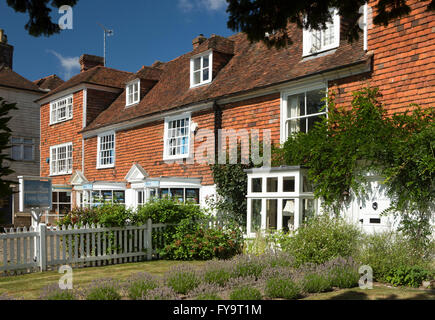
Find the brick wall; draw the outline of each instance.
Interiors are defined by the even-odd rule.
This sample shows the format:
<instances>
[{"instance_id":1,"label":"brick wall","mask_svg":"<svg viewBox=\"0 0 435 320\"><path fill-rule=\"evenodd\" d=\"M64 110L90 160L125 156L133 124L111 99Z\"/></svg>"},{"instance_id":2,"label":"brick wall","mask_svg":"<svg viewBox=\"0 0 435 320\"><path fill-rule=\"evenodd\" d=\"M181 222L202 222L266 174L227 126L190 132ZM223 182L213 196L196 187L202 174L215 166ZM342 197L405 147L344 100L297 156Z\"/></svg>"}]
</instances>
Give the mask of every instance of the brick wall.
<instances>
[{"instance_id":1,"label":"brick wall","mask_svg":"<svg viewBox=\"0 0 435 320\"><path fill-rule=\"evenodd\" d=\"M167 177L202 178L202 185L209 185L213 184L211 173L209 166L204 164L187 164L185 159L181 165L178 163L168 164L163 161L163 150L164 120L147 124L128 130L116 132L116 154L115 167L106 169L97 169L97 137L90 138L85 140L85 175L89 181L123 181L128 172L134 163L138 163L146 170L150 177L159 177L163 176ZM192 122L198 123L198 128L204 129L214 130L214 112L209 110L204 112L192 114ZM198 147L201 143L199 140L194 147Z\"/></svg>"},{"instance_id":2,"label":"brick wall","mask_svg":"<svg viewBox=\"0 0 435 320\"><path fill-rule=\"evenodd\" d=\"M119 94L115 93L97 90L91 89L87 89L87 94L86 117L86 125L88 125L103 111L117 98Z\"/></svg>"},{"instance_id":3,"label":"brick wall","mask_svg":"<svg viewBox=\"0 0 435 320\"><path fill-rule=\"evenodd\" d=\"M410 15L392 22L386 27L374 25L368 32L368 50L374 52L373 67L372 73L351 77L330 83L330 88L337 92L338 104L349 103L351 99L351 92L360 88L365 85L378 86L383 96L383 102L390 112L397 112L404 111L412 103L416 103L424 107L435 106L435 75L434 71L435 63L435 13L425 11L429 1L409 1L412 11ZM374 1L369 4L374 8ZM372 15L376 16L375 10Z\"/></svg>"},{"instance_id":4,"label":"brick wall","mask_svg":"<svg viewBox=\"0 0 435 320\"><path fill-rule=\"evenodd\" d=\"M73 94L73 118L74 119L52 125L50 125L50 103L42 105L40 109L41 115L41 143L40 147L41 159L41 176L50 176L50 164L46 162L46 158L50 158L50 147L61 144L72 142L73 144L73 172L76 170L82 170L82 136L78 132L82 130L83 116L83 91L78 91ZM61 176L54 176L52 182L54 184L68 184L68 183L72 175L63 175Z\"/></svg>"}]
</instances>

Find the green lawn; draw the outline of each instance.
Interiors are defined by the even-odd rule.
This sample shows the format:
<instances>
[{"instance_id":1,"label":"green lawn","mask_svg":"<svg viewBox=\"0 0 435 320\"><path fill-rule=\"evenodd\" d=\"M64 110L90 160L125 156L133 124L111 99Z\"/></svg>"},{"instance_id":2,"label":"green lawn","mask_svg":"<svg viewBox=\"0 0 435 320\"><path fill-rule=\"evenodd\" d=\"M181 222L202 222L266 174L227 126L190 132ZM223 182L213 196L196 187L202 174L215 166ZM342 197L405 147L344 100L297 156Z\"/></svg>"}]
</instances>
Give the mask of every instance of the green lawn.
<instances>
[{"instance_id":1,"label":"green lawn","mask_svg":"<svg viewBox=\"0 0 435 320\"><path fill-rule=\"evenodd\" d=\"M415 299L435 300L435 290L426 290L402 287L396 288L376 283L373 290L363 290L358 288L338 290L320 294L311 295L303 299L309 300L372 300ZM74 286L77 287L88 284L94 280L100 278L112 278L120 280L124 280L133 274L140 272L148 272L157 276L161 276L173 266L181 262L160 260L158 261L124 264L99 267L74 269ZM43 273L35 273L17 276L4 277L0 277L0 295L6 293L14 298L35 299L39 298L42 288L50 284L57 283L61 275L56 272L45 272ZM200 266L205 262L186 262L196 266Z\"/></svg>"},{"instance_id":2,"label":"green lawn","mask_svg":"<svg viewBox=\"0 0 435 320\"><path fill-rule=\"evenodd\" d=\"M96 279L109 277L115 279L124 280L133 274L140 272L148 272L155 275L161 276L172 267L181 263L176 261L170 261L158 260L158 261L134 263L123 264L100 267L73 269L73 285L76 287L88 284ZM35 273L17 276L0 277L0 295L4 293L16 298L33 299L38 299L43 288L48 285L58 282L61 276L58 272L51 272ZM200 265L204 262L185 262L195 265Z\"/></svg>"}]
</instances>

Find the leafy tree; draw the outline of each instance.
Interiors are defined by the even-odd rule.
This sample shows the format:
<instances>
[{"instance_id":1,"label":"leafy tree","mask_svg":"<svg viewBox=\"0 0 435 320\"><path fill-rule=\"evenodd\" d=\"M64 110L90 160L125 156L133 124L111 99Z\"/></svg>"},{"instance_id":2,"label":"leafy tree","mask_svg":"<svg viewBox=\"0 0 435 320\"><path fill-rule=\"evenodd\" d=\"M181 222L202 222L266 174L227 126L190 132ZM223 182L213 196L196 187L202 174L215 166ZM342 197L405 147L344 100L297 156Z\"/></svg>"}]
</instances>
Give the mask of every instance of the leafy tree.
<instances>
[{"instance_id":1,"label":"leafy tree","mask_svg":"<svg viewBox=\"0 0 435 320\"><path fill-rule=\"evenodd\" d=\"M9 158L7 150L10 148L9 143L11 131L8 127L8 122L12 117L8 115L10 110L17 109L16 104L8 103L2 98L0 96L0 197L4 197L10 195L12 192L10 185L14 182L1 178L11 174L15 172L6 164L5 165L5 161L13 161Z\"/></svg>"},{"instance_id":2,"label":"leafy tree","mask_svg":"<svg viewBox=\"0 0 435 320\"><path fill-rule=\"evenodd\" d=\"M58 23L53 23L50 14L52 10L49 6L49 1L52 8L53 7L58 8L64 5L74 6L78 0L50 0L27 0L7 0L7 5L14 9L17 12L29 14L29 20L25 26L25 28L30 35L37 37L43 35L50 36L61 31Z\"/></svg>"},{"instance_id":3,"label":"leafy tree","mask_svg":"<svg viewBox=\"0 0 435 320\"><path fill-rule=\"evenodd\" d=\"M333 0L310 0L300 1L278 0L227 0L228 4L227 12L230 14L228 22L228 27L235 31L241 31L247 34L249 40L254 41L262 41L269 46L274 46L280 48L292 43L292 40L286 31L289 23L294 23L300 28L324 29L327 22L331 20L331 15L328 8L337 8L340 15L345 18L348 26L345 36L350 41L358 39L361 30L358 22L362 14L360 7L366 3L366 0L355 0L351 1ZM410 13L409 0L379 0L375 7L377 14L373 21L377 25L385 25L397 18L405 16ZM435 10L435 0L428 1L427 10L431 11ZM268 34L273 36L266 36Z\"/></svg>"}]
</instances>

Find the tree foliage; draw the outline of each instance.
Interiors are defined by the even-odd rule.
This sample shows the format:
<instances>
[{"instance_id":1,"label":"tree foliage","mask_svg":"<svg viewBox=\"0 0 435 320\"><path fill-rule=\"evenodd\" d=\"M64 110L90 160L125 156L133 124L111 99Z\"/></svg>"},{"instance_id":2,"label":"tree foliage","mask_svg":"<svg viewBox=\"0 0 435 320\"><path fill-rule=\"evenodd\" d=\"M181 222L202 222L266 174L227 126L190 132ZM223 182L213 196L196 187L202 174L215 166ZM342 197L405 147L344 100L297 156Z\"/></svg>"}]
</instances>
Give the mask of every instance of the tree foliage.
<instances>
[{"instance_id":1,"label":"tree foliage","mask_svg":"<svg viewBox=\"0 0 435 320\"><path fill-rule=\"evenodd\" d=\"M235 31L241 31L247 34L249 40L254 41L263 41L266 45L280 48L292 43L292 40L287 31L288 23L296 24L300 28L324 29L327 22L331 20L331 14L328 8L337 8L340 16L345 17L348 25L345 36L350 41L358 39L361 31L359 24L359 20L362 15L360 7L366 3L366 0L343 1L337 0L310 0L300 1L278 0L227 0L229 5L227 11L229 14L228 27ZM409 4L410 0L379 0L375 7L377 14L373 20L374 24L386 26L390 22L397 18L405 16L409 14L411 10ZM435 0L428 1L427 10L435 10ZM268 34L273 36L266 36Z\"/></svg>"},{"instance_id":2,"label":"tree foliage","mask_svg":"<svg viewBox=\"0 0 435 320\"><path fill-rule=\"evenodd\" d=\"M0 97L0 197L9 196L12 192L10 186L13 182L3 178L15 172L8 166L5 161L13 161L9 156L8 150L10 147L9 143L11 135L11 131L8 126L8 123L12 117L9 114L10 111L16 109L16 104L12 103L7 103L4 99Z\"/></svg>"},{"instance_id":3,"label":"tree foliage","mask_svg":"<svg viewBox=\"0 0 435 320\"><path fill-rule=\"evenodd\" d=\"M25 27L29 34L33 36L38 37L42 35L49 36L61 32L58 23L53 23L52 18L49 16L52 10L50 6L57 9L64 5L73 6L77 3L78 0L11 0L7 0L7 5L12 8L17 12L24 13L28 13L29 19Z\"/></svg>"},{"instance_id":4,"label":"tree foliage","mask_svg":"<svg viewBox=\"0 0 435 320\"><path fill-rule=\"evenodd\" d=\"M389 212L401 216L401 229L414 239L425 241L431 233L430 221L435 201L435 141L434 108L422 109L414 104L414 110L389 116L380 101L381 96L377 88L365 88L354 93L351 107L336 107L333 96L328 102L328 117L315 124L314 128L307 133L298 133L291 136L280 151L284 163L288 165L304 165L308 167L308 173L315 186L315 195L323 199L324 208L328 211L338 214L345 204L351 193L362 197L368 189L366 176L368 172L374 172L385 177L385 185L388 195L392 201Z\"/></svg>"}]
</instances>

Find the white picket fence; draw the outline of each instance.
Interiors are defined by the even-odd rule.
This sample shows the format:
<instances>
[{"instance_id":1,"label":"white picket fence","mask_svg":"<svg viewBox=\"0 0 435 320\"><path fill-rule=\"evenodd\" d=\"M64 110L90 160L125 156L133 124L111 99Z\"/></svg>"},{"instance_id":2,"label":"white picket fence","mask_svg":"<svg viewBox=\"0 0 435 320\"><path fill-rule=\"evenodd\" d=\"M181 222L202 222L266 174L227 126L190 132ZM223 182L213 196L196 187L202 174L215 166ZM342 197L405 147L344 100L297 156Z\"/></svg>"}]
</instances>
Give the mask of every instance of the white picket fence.
<instances>
[{"instance_id":1,"label":"white picket fence","mask_svg":"<svg viewBox=\"0 0 435 320\"><path fill-rule=\"evenodd\" d=\"M150 260L154 257L158 257L156 249L164 246L163 232L167 225L162 224L152 224L152 220L148 220L147 224L142 226L130 226L119 228L106 228L99 225L89 225L82 227L72 226L60 228L50 228L43 224L39 225L37 230L23 228L15 229L8 229L6 233L0 235L0 272L7 274L12 271L25 272L44 271L60 265L68 265L75 267L97 266Z\"/></svg>"}]
</instances>

